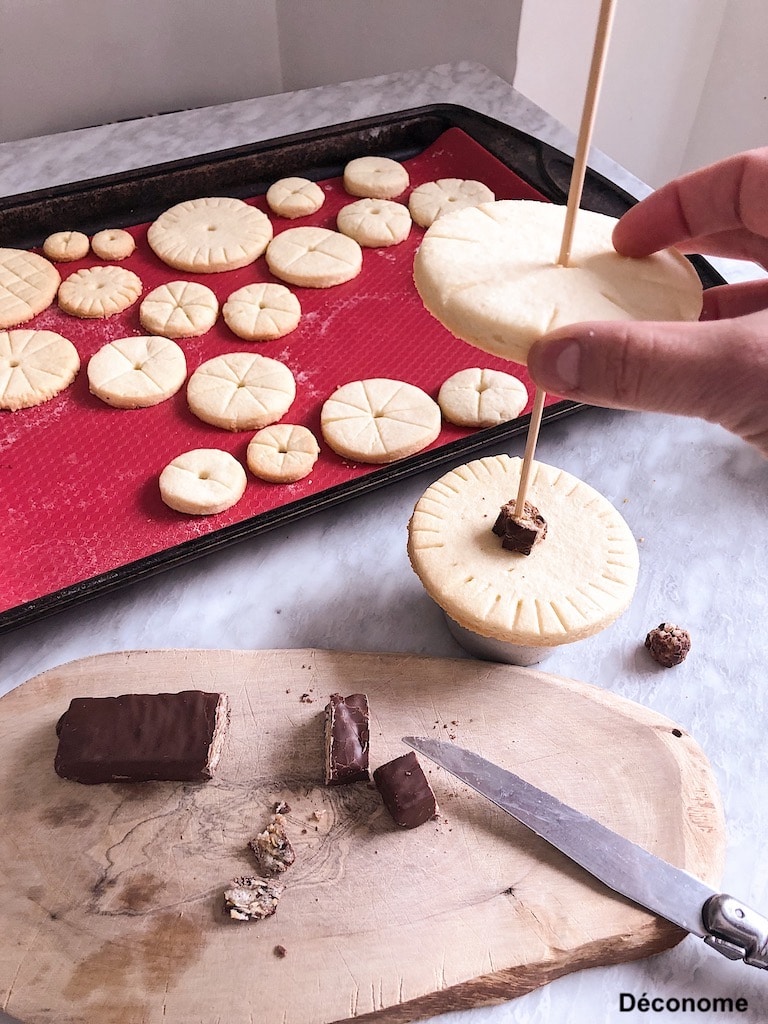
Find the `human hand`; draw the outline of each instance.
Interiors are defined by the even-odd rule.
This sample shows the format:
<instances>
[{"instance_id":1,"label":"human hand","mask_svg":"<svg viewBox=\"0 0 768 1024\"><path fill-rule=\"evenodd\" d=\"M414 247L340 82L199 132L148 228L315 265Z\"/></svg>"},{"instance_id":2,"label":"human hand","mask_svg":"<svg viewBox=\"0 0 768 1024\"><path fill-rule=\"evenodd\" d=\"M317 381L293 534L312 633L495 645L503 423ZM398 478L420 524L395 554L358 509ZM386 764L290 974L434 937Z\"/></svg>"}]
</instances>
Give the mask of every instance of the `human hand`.
<instances>
[{"instance_id":1,"label":"human hand","mask_svg":"<svg viewBox=\"0 0 768 1024\"><path fill-rule=\"evenodd\" d=\"M706 289L700 322L586 322L558 329L533 344L528 355L528 369L537 385L560 396L601 406L698 416L721 425L768 453L768 279ZM768 269L768 147L743 153L672 181L629 210L616 225L612 239L621 254L639 258L673 245L685 252L749 259Z\"/></svg>"}]
</instances>

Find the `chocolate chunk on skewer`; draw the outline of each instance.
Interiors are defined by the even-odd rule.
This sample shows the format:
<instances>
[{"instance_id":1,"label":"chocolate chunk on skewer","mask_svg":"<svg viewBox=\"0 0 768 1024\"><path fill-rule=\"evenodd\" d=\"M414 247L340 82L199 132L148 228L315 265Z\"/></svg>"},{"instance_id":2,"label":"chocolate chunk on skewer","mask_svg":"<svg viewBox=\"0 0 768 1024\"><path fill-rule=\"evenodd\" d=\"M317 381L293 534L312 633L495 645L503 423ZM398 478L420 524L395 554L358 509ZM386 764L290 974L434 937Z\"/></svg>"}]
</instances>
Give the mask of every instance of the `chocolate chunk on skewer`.
<instances>
[{"instance_id":1,"label":"chocolate chunk on skewer","mask_svg":"<svg viewBox=\"0 0 768 1024\"><path fill-rule=\"evenodd\" d=\"M547 536L547 524L544 518L535 506L526 501L523 507L523 513L520 517L516 513L516 501L513 500L502 506L493 528L493 533L502 538L502 547L509 550L526 555L530 554L533 547Z\"/></svg>"},{"instance_id":2,"label":"chocolate chunk on skewer","mask_svg":"<svg viewBox=\"0 0 768 1024\"><path fill-rule=\"evenodd\" d=\"M414 752L411 751L377 768L373 773L373 779L384 803L396 824L406 828L414 828L437 816L438 808L435 796Z\"/></svg>"},{"instance_id":3,"label":"chocolate chunk on skewer","mask_svg":"<svg viewBox=\"0 0 768 1024\"><path fill-rule=\"evenodd\" d=\"M88 697L74 698L56 726L59 742L54 764L56 773L62 777L85 784L112 782L179 781L204 781L211 778L220 758L228 725L229 703L225 694L188 690L175 693L129 694L113 697Z\"/></svg>"},{"instance_id":4,"label":"chocolate chunk on skewer","mask_svg":"<svg viewBox=\"0 0 768 1024\"><path fill-rule=\"evenodd\" d=\"M344 697L338 694L332 694L325 709L325 785L337 785L368 779L369 749L369 711L367 695L359 693Z\"/></svg>"}]
</instances>

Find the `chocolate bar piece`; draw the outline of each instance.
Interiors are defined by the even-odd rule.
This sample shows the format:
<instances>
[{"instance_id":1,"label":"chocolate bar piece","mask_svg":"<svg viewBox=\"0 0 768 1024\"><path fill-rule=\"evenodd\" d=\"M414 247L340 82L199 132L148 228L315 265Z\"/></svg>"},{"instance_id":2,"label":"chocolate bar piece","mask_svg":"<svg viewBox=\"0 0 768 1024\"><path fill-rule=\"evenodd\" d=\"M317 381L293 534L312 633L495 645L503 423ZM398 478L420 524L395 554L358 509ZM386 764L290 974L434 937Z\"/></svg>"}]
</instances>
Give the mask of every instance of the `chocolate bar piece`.
<instances>
[{"instance_id":1,"label":"chocolate bar piece","mask_svg":"<svg viewBox=\"0 0 768 1024\"><path fill-rule=\"evenodd\" d=\"M435 796L414 751L410 751L375 769L373 779L385 805L396 824L406 828L414 828L435 817L439 813Z\"/></svg>"},{"instance_id":2,"label":"chocolate bar piece","mask_svg":"<svg viewBox=\"0 0 768 1024\"><path fill-rule=\"evenodd\" d=\"M234 878L229 888L224 891L224 910L232 919L242 921L261 920L275 914L278 902L284 887L270 880L248 876Z\"/></svg>"},{"instance_id":3,"label":"chocolate bar piece","mask_svg":"<svg viewBox=\"0 0 768 1024\"><path fill-rule=\"evenodd\" d=\"M336 785L350 783L361 780L368 780L369 748L369 711L367 695L358 693L343 697L338 693L332 694L325 710L325 785Z\"/></svg>"},{"instance_id":4,"label":"chocolate bar piece","mask_svg":"<svg viewBox=\"0 0 768 1024\"><path fill-rule=\"evenodd\" d=\"M282 813L276 812L265 829L249 842L249 846L254 855L258 866L262 874L275 874L284 872L295 860L295 852L288 837L285 824L285 818ZM286 806L284 803L277 806Z\"/></svg>"},{"instance_id":5,"label":"chocolate bar piece","mask_svg":"<svg viewBox=\"0 0 768 1024\"><path fill-rule=\"evenodd\" d=\"M130 694L113 697L88 697L74 698L56 726L59 742L54 764L56 773L61 777L85 784L112 782L179 781L203 781L211 778L220 758L228 725L229 705L227 695L188 689L179 693Z\"/></svg>"},{"instance_id":6,"label":"chocolate bar piece","mask_svg":"<svg viewBox=\"0 0 768 1024\"><path fill-rule=\"evenodd\" d=\"M516 501L513 500L502 506L493 528L493 533L502 538L502 547L509 550L526 555L530 554L534 546L545 538L547 533L547 523L536 507L525 500L523 507L523 513L520 517L516 513Z\"/></svg>"}]
</instances>

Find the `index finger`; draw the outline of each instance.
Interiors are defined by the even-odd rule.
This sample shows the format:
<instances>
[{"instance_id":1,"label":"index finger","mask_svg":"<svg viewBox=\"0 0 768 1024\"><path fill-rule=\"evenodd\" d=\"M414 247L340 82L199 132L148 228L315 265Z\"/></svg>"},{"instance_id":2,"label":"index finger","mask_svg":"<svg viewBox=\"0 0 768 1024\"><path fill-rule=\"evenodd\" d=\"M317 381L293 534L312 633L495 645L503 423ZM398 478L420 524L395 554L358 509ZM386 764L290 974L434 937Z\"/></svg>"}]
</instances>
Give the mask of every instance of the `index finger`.
<instances>
[{"instance_id":1,"label":"index finger","mask_svg":"<svg viewBox=\"0 0 768 1024\"><path fill-rule=\"evenodd\" d=\"M768 146L739 154L676 179L660 188L627 212L615 227L613 241L616 249L624 255L635 257L646 256L660 249L712 234L741 228L752 234L768 237Z\"/></svg>"}]
</instances>

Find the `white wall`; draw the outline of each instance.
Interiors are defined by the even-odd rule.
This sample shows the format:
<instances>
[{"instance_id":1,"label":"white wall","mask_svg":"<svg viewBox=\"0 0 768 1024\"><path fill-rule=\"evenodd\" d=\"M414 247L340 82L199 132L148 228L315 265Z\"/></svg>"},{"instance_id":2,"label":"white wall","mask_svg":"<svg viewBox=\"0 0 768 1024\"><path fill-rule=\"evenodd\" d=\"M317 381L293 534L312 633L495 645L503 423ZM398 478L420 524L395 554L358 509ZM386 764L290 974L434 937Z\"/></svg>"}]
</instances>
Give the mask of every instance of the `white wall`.
<instances>
[{"instance_id":1,"label":"white wall","mask_svg":"<svg viewBox=\"0 0 768 1024\"><path fill-rule=\"evenodd\" d=\"M282 87L274 0L0 0L0 141L31 137L134 117L278 92Z\"/></svg>"},{"instance_id":2,"label":"white wall","mask_svg":"<svg viewBox=\"0 0 768 1024\"><path fill-rule=\"evenodd\" d=\"M680 173L742 149L768 144L768 4L763 0L618 0L593 141L594 145L654 187ZM515 86L574 131L578 129L600 0L524 0Z\"/></svg>"}]
</instances>

